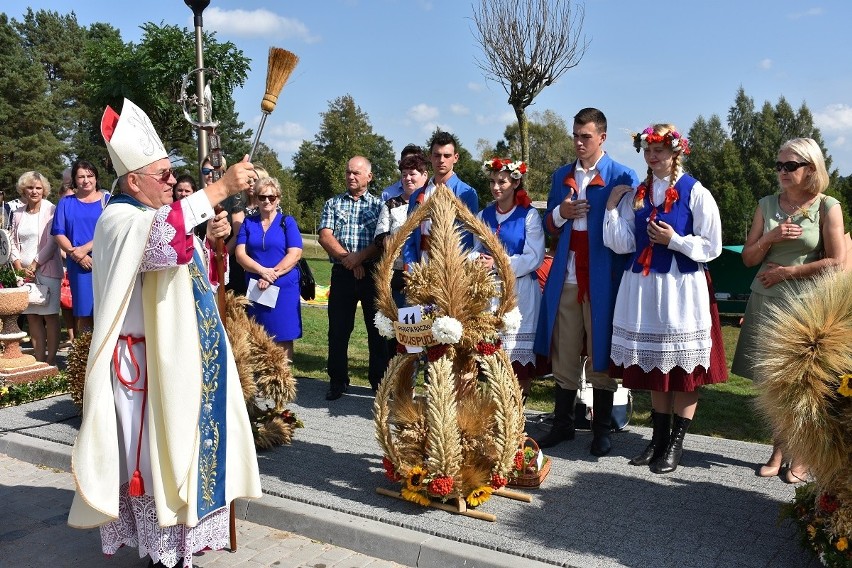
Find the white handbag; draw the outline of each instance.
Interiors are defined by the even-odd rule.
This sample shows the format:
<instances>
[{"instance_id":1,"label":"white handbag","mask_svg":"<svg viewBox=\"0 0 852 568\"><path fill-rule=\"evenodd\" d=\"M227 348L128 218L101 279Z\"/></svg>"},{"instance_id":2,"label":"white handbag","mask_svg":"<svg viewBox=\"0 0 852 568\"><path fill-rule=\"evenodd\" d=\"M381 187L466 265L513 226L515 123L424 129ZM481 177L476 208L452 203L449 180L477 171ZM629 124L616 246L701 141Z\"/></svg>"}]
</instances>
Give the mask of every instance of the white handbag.
<instances>
[{"instance_id":1,"label":"white handbag","mask_svg":"<svg viewBox=\"0 0 852 568\"><path fill-rule=\"evenodd\" d=\"M33 282L24 283L23 287L27 288L29 297L29 304L40 306L45 305L49 302L50 292L50 288L46 285Z\"/></svg>"}]
</instances>

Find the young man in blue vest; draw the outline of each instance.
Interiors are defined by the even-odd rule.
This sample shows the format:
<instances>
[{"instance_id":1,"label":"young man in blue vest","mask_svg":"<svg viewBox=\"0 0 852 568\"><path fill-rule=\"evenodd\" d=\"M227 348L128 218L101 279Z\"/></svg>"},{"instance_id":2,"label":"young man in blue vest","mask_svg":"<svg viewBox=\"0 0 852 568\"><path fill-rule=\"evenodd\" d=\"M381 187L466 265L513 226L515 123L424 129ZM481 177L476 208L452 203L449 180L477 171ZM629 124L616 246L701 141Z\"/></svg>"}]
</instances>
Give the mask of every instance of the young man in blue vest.
<instances>
[{"instance_id":1,"label":"young man in blue vest","mask_svg":"<svg viewBox=\"0 0 852 568\"><path fill-rule=\"evenodd\" d=\"M547 448L574 437L574 405L583 374L593 387L592 455L603 456L611 451L610 433L613 396L618 384L608 374L612 332L612 320L618 287L624 268L625 256L616 254L603 245L603 225L608 197L615 186L623 184L638 186L638 177L633 170L612 160L601 148L607 135L607 118L599 109L585 107L574 117L573 139L577 160L554 171L544 222L546 231L558 242L544 291L534 352L551 358L555 382L555 414L553 424L548 434L537 440L540 447Z\"/></svg>"},{"instance_id":2,"label":"young man in blue vest","mask_svg":"<svg viewBox=\"0 0 852 568\"><path fill-rule=\"evenodd\" d=\"M430 141L428 158L432 164L433 175L424 187L415 191L409 199L408 212L409 217L424 200L431 196L437 185L444 184L461 200L474 215L479 212L479 200L476 191L469 185L460 179L454 171L454 165L459 161L458 142L452 134L442 131L437 131ZM424 252L428 253L429 244L428 233L431 223L428 219L418 228L414 230L403 249L403 260L407 265L421 260ZM465 232L462 238L462 245L464 249L471 249L473 245L472 234Z\"/></svg>"}]
</instances>

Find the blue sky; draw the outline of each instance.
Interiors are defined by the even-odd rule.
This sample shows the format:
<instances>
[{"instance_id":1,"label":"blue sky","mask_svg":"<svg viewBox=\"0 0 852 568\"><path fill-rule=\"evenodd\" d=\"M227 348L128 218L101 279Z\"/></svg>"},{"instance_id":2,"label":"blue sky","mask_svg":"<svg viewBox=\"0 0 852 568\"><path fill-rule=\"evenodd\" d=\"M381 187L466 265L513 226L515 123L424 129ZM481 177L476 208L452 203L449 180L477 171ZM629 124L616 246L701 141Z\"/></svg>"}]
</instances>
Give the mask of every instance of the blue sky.
<instances>
[{"instance_id":1,"label":"blue sky","mask_svg":"<svg viewBox=\"0 0 852 568\"><path fill-rule=\"evenodd\" d=\"M836 0L818 2L778 0L724 0L692 2L636 2L625 0L587 0L584 31L591 45L581 63L541 93L531 111L554 110L569 122L578 109L593 105L607 113L610 135L605 147L615 159L642 170L645 164L632 148L628 134L652 122L673 122L685 133L698 116L717 114L724 120L740 85L759 107L766 99L774 104L782 94L795 109L806 102L823 134L829 152L842 175L852 175L852 47L848 27L852 17L852 1ZM299 54L300 60L264 130L263 141L276 149L286 166L303 139L313 139L329 101L348 93L369 116L376 132L390 139L397 152L409 142L423 143L437 124L455 133L474 155L480 138L495 143L514 117L501 85L486 80L474 61L481 54L472 36L471 3L465 0L323 0L312 1L213 0L204 13L205 30L216 31L219 40L234 42L252 61L252 71L246 86L233 94L242 120L253 126L259 121L269 46L279 46ZM4 11L19 20L28 7L75 13L82 25L104 20L121 30L124 41L138 41L141 23L149 21L192 27L192 12L179 0L150 0L143 2L32 0L4 0Z\"/></svg>"}]
</instances>

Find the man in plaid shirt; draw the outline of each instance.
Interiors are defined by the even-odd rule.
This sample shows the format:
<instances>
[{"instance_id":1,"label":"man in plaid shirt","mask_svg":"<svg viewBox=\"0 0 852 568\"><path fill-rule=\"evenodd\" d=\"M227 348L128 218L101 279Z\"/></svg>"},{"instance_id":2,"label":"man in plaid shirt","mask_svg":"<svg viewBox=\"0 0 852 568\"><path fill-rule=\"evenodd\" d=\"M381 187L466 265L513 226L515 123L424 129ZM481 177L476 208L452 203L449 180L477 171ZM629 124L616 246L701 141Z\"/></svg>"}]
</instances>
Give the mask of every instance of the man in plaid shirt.
<instances>
[{"instance_id":1,"label":"man in plaid shirt","mask_svg":"<svg viewBox=\"0 0 852 568\"><path fill-rule=\"evenodd\" d=\"M346 176L347 191L331 198L324 204L317 239L333 263L328 308L328 352L327 371L330 377L330 387L325 398L330 401L340 398L349 385L348 366L348 344L353 329L357 302L361 302L364 320L368 335L369 361L368 378L375 392L385 371L389 356L387 344L374 325L376 290L373 275L375 263L380 251L373 242L376 226L382 204L381 200L367 191L372 178L370 161L361 156L355 156L347 163Z\"/></svg>"}]
</instances>

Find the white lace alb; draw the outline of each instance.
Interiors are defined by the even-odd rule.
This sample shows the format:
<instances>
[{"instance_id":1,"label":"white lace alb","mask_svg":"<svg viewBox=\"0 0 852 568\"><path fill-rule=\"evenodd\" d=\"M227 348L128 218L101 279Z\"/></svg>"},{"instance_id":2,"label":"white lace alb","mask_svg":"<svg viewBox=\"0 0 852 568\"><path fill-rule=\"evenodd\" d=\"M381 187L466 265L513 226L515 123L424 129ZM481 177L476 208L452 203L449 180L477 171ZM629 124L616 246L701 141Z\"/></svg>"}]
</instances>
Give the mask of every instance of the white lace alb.
<instances>
[{"instance_id":1,"label":"white lace alb","mask_svg":"<svg viewBox=\"0 0 852 568\"><path fill-rule=\"evenodd\" d=\"M219 550L229 545L229 512L227 506L207 515L194 527L188 527L180 524L168 527L161 527L158 522L154 498L148 495L137 497L128 497L128 484L124 484L121 488L118 519L100 527L103 554L111 555L124 545L138 547L140 559L149 554L154 563L161 562L167 566L175 566L182 559L184 568L192 568L192 554L206 549Z\"/></svg>"}]
</instances>

